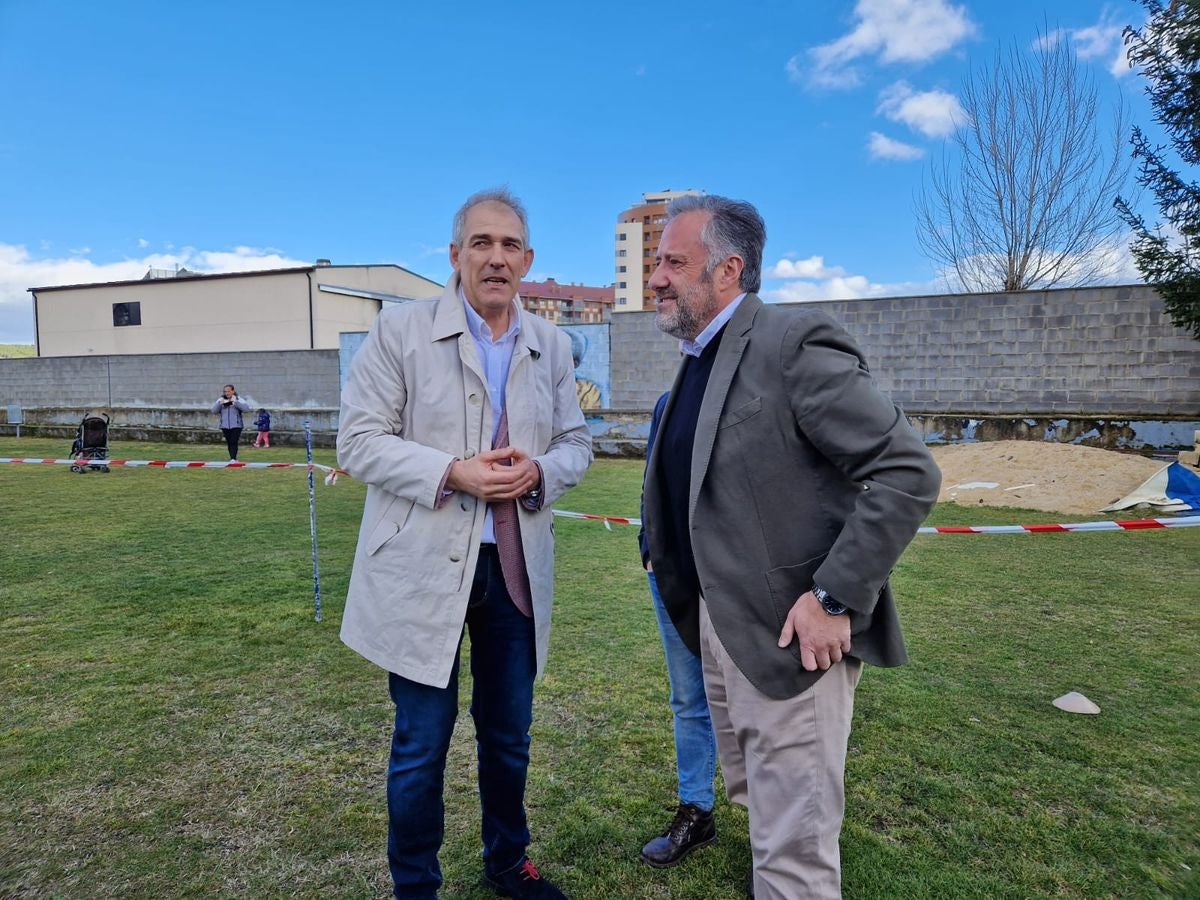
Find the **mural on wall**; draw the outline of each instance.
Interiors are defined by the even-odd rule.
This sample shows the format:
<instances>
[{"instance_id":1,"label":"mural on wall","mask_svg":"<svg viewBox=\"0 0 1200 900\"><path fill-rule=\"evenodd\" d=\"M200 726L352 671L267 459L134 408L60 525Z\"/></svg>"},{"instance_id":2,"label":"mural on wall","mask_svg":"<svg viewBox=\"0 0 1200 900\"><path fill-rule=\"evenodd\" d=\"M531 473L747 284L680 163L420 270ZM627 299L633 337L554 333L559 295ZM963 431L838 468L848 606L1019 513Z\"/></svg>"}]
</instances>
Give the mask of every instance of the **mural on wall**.
<instances>
[{"instance_id":1,"label":"mural on wall","mask_svg":"<svg viewBox=\"0 0 1200 900\"><path fill-rule=\"evenodd\" d=\"M565 327L561 328L570 338L575 371L577 395L582 409L586 411L610 408L611 394L609 340L609 327L606 323Z\"/></svg>"},{"instance_id":2,"label":"mural on wall","mask_svg":"<svg viewBox=\"0 0 1200 900\"><path fill-rule=\"evenodd\" d=\"M606 323L563 327L570 340L575 372L577 394L582 409L587 410L609 409L611 396L609 337L609 327ZM367 332L342 332L339 336L339 366L340 384L344 386L351 361L367 336Z\"/></svg>"},{"instance_id":3,"label":"mural on wall","mask_svg":"<svg viewBox=\"0 0 1200 900\"><path fill-rule=\"evenodd\" d=\"M363 344L369 332L364 331L360 332L339 332L339 391L344 388L350 365L356 352Z\"/></svg>"}]
</instances>

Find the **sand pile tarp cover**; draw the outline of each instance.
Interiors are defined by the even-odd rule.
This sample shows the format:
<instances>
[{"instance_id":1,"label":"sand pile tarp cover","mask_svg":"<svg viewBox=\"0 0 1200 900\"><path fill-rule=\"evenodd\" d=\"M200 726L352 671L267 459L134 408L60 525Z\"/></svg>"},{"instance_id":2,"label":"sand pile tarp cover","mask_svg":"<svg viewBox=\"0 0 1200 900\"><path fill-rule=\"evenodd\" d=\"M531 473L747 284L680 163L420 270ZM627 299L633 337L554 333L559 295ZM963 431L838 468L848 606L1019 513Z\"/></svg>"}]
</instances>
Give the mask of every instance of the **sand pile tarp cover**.
<instances>
[{"instance_id":1,"label":"sand pile tarp cover","mask_svg":"<svg viewBox=\"0 0 1200 900\"><path fill-rule=\"evenodd\" d=\"M1179 462L1174 462L1163 467L1133 491L1102 510L1115 511L1143 505L1152 506L1163 512L1200 511L1200 476L1193 470Z\"/></svg>"}]
</instances>

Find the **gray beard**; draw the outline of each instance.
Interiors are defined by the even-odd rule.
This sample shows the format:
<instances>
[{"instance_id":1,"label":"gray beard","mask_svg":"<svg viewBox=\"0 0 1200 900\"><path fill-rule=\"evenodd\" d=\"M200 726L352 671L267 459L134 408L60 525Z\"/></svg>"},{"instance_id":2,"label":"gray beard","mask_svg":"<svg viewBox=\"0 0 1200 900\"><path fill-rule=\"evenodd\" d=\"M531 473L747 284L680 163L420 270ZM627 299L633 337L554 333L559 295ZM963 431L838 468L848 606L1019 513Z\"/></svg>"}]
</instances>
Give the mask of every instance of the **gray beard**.
<instances>
[{"instance_id":1,"label":"gray beard","mask_svg":"<svg viewBox=\"0 0 1200 900\"><path fill-rule=\"evenodd\" d=\"M694 315L688 310L677 307L675 313L671 314L658 313L656 317L656 325L661 331L681 340L693 340L704 327L696 321Z\"/></svg>"},{"instance_id":2,"label":"gray beard","mask_svg":"<svg viewBox=\"0 0 1200 900\"><path fill-rule=\"evenodd\" d=\"M661 331L681 340L693 341L716 314L717 301L714 295L711 276L706 276L684 294L677 295L675 302L676 306L674 314L656 313L656 325Z\"/></svg>"}]
</instances>

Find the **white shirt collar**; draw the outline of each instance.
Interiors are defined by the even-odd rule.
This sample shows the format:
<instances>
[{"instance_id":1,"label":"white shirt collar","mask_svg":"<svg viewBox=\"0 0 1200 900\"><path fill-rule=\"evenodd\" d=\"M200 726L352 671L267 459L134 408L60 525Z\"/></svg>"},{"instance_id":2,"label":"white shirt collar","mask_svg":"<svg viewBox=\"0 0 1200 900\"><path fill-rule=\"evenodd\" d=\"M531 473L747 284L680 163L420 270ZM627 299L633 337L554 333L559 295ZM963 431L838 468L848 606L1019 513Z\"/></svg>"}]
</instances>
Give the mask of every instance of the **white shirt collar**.
<instances>
[{"instance_id":1,"label":"white shirt collar","mask_svg":"<svg viewBox=\"0 0 1200 900\"><path fill-rule=\"evenodd\" d=\"M698 358L712 339L729 320L747 294L741 293L719 312L694 340L680 340L680 350L684 354Z\"/></svg>"},{"instance_id":2,"label":"white shirt collar","mask_svg":"<svg viewBox=\"0 0 1200 900\"><path fill-rule=\"evenodd\" d=\"M498 343L512 338L520 332L520 314L521 308L515 295L512 301L513 308L508 329L500 338L493 339L491 328L471 305L466 298L464 290L460 284L458 294L463 304L471 334L478 340L485 340L489 342Z\"/></svg>"}]
</instances>

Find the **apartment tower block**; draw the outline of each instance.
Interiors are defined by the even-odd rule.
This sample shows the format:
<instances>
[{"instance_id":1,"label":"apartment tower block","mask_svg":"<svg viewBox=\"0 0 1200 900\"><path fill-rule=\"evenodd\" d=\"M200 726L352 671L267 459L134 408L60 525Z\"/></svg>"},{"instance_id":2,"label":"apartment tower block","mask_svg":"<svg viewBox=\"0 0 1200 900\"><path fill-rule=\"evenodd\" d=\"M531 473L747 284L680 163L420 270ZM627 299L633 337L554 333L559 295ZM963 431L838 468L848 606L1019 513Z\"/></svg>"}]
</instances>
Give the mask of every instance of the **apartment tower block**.
<instances>
[{"instance_id":1,"label":"apartment tower block","mask_svg":"<svg viewBox=\"0 0 1200 900\"><path fill-rule=\"evenodd\" d=\"M642 194L642 202L620 213L615 230L615 294L614 313L652 311L655 307L652 293L647 286L666 221L666 209L671 200L684 195L700 195L702 191L690 190L666 191Z\"/></svg>"}]
</instances>

